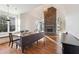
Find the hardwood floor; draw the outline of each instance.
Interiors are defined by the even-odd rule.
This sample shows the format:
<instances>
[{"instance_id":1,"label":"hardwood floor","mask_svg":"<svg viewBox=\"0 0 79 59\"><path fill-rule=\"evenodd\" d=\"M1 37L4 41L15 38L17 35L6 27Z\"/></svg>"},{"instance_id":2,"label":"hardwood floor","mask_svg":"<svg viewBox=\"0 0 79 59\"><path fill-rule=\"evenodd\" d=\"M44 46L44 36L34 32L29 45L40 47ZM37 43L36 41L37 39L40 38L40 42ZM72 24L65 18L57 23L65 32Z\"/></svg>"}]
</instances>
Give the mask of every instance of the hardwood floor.
<instances>
[{"instance_id":1,"label":"hardwood floor","mask_svg":"<svg viewBox=\"0 0 79 59\"><path fill-rule=\"evenodd\" d=\"M40 39L38 44L38 46L36 42L30 47L25 50L25 54L57 54L58 52L57 51L58 47L57 49L58 45L54 42L55 41L56 41L57 41L57 36L55 36L51 38L54 38L52 39L55 40L53 41L50 40L46 38L44 38ZM8 45L8 43L4 43L6 44L1 44L0 47L0 54L22 54L21 51L21 49L20 48L16 49L15 46L15 44L13 48L10 48Z\"/></svg>"}]
</instances>

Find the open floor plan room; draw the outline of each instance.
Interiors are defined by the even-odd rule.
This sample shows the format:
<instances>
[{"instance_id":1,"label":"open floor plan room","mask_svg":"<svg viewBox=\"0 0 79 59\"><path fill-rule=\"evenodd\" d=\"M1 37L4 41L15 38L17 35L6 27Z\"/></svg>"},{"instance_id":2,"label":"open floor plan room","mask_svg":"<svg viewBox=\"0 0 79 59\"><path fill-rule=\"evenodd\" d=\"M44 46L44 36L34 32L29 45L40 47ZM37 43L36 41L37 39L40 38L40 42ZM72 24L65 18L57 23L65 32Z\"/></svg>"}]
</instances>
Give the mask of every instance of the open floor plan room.
<instances>
[{"instance_id":1,"label":"open floor plan room","mask_svg":"<svg viewBox=\"0 0 79 59\"><path fill-rule=\"evenodd\" d=\"M79 4L0 4L0 54L79 54L79 25L78 27L79 23Z\"/></svg>"}]
</instances>

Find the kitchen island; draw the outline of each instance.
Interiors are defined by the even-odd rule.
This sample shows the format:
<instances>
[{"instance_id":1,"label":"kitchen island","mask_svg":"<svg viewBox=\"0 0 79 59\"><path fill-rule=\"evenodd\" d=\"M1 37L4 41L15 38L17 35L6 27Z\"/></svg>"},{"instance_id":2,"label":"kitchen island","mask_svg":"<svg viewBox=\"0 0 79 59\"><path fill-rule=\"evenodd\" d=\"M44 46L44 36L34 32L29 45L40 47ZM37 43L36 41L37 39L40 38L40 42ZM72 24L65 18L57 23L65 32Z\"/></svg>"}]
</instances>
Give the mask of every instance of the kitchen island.
<instances>
[{"instance_id":1,"label":"kitchen island","mask_svg":"<svg viewBox=\"0 0 79 59\"><path fill-rule=\"evenodd\" d=\"M79 54L79 39L74 36L73 35L68 33L69 34L63 33L62 36L62 48L63 54Z\"/></svg>"}]
</instances>

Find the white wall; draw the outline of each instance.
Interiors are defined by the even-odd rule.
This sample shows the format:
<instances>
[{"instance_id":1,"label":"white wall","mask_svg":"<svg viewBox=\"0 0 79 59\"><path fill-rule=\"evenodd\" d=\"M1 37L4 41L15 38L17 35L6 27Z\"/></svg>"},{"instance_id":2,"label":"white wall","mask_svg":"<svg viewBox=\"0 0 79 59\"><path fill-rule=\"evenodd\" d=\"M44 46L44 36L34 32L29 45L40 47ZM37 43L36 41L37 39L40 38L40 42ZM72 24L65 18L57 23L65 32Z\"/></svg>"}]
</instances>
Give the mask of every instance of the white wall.
<instances>
[{"instance_id":1,"label":"white wall","mask_svg":"<svg viewBox=\"0 0 79 59\"><path fill-rule=\"evenodd\" d=\"M79 38L79 13L72 13L74 14L67 15L66 18L66 31L72 34L78 38Z\"/></svg>"},{"instance_id":2,"label":"white wall","mask_svg":"<svg viewBox=\"0 0 79 59\"><path fill-rule=\"evenodd\" d=\"M61 13L62 14L62 12L61 11L62 11L62 8L60 7L60 5L49 5L49 4L48 5L42 5L29 11L28 13L21 14L20 20L21 19L21 30L26 30L26 29L31 31L34 31L36 29L35 24L37 21L43 21L44 20L44 14L43 14L46 9L50 7L56 7L57 8L57 16L62 16L59 13ZM61 10L60 10L61 9Z\"/></svg>"},{"instance_id":3,"label":"white wall","mask_svg":"<svg viewBox=\"0 0 79 59\"><path fill-rule=\"evenodd\" d=\"M36 26L35 25L35 21L38 20L38 19L28 14L22 14L20 18L21 18L21 24L20 22L21 26L20 24L20 30L26 30L33 31L37 28L35 28Z\"/></svg>"},{"instance_id":4,"label":"white wall","mask_svg":"<svg viewBox=\"0 0 79 59\"><path fill-rule=\"evenodd\" d=\"M79 20L79 5L75 4L65 4L67 5L62 5L63 9L62 12L64 12L65 18L66 23L65 21L66 25L66 29L64 30L72 34L78 38L79 38L79 25L78 27L79 23L78 24Z\"/></svg>"},{"instance_id":5,"label":"white wall","mask_svg":"<svg viewBox=\"0 0 79 59\"><path fill-rule=\"evenodd\" d=\"M21 28L20 26L21 30L28 30L33 32L37 29L36 24L37 22L42 21L44 20L43 15L43 11L44 11L43 7L40 6L36 8L34 9L33 9L27 13L21 14L21 18L20 16L21 20Z\"/></svg>"}]
</instances>

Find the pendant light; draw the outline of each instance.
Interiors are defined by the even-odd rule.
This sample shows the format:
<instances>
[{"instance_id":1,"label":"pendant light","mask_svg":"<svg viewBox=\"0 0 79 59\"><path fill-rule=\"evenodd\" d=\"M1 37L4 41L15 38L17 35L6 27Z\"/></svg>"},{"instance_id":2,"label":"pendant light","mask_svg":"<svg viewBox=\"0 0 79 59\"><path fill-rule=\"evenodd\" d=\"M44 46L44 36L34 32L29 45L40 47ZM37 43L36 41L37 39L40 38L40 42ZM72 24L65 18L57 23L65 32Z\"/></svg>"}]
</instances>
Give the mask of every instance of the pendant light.
<instances>
[{"instance_id":1,"label":"pendant light","mask_svg":"<svg viewBox=\"0 0 79 59\"><path fill-rule=\"evenodd\" d=\"M8 9L6 18L7 24L7 31L9 34L10 30L10 23L9 12L9 8L10 6L8 4L6 5Z\"/></svg>"},{"instance_id":2,"label":"pendant light","mask_svg":"<svg viewBox=\"0 0 79 59\"><path fill-rule=\"evenodd\" d=\"M7 17L7 21L10 21L9 13L9 9L10 5L9 4L5 5L7 6L7 15L6 19Z\"/></svg>"}]
</instances>

